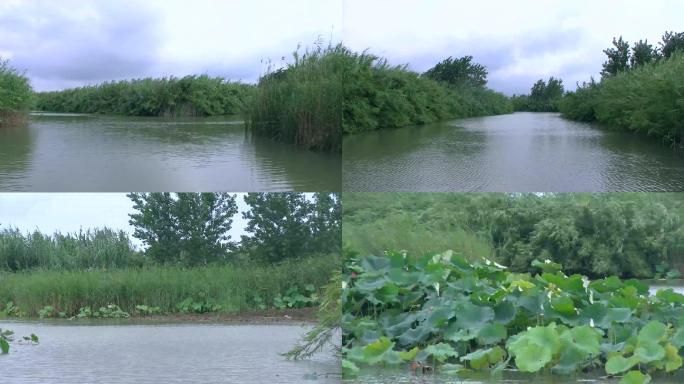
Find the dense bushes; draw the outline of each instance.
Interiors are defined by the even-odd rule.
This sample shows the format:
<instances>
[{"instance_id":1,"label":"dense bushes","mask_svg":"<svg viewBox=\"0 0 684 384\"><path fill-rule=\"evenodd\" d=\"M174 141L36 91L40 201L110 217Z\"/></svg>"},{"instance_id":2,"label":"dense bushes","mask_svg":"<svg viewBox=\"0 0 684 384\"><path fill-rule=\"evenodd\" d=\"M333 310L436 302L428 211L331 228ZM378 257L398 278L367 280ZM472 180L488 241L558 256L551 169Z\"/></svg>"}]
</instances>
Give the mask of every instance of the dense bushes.
<instances>
[{"instance_id":1,"label":"dense bushes","mask_svg":"<svg viewBox=\"0 0 684 384\"><path fill-rule=\"evenodd\" d=\"M424 124L451 118L478 116L508 113L512 112L512 107L507 97L477 84L477 80L467 81L447 81L439 82L430 78L449 79L450 71L445 74L440 71L438 77L434 69L422 76L408 70L406 66L391 66L385 60L368 53L354 53L347 51L348 64L344 79L345 91L343 121L343 133L350 134L385 128L393 128L410 125ZM439 63L438 65L463 64L458 60Z\"/></svg>"},{"instance_id":2,"label":"dense bushes","mask_svg":"<svg viewBox=\"0 0 684 384\"><path fill-rule=\"evenodd\" d=\"M349 51L340 45L324 47L318 46L301 54L294 52L294 63L285 68L269 72L260 78L254 99L248 109L248 125L254 133L284 142L291 143L303 148L329 152L341 152L341 137L343 86L342 75L347 64Z\"/></svg>"},{"instance_id":3,"label":"dense bushes","mask_svg":"<svg viewBox=\"0 0 684 384\"><path fill-rule=\"evenodd\" d=\"M343 239L347 249L365 254L380 254L380 250L372 244L389 249L404 249L411 253L422 254L448 247L471 259L491 256L514 271L530 272L531 260L547 258L560 263L571 273L579 273L594 277L610 275L644 278L663 276L673 268L681 268L684 258L684 206L682 194L512 194L416 194L406 193L389 197L382 194L345 194L343 203L344 213Z\"/></svg>"},{"instance_id":4,"label":"dense bushes","mask_svg":"<svg viewBox=\"0 0 684 384\"><path fill-rule=\"evenodd\" d=\"M563 96L564 88L561 79L556 79L552 77L548 79L548 83L541 79L536 82L532 87L529 95L514 95L511 99L515 111L542 112L558 112L560 102Z\"/></svg>"},{"instance_id":5,"label":"dense bushes","mask_svg":"<svg viewBox=\"0 0 684 384\"><path fill-rule=\"evenodd\" d=\"M249 99L253 86L230 82L222 78L212 78L206 75L181 77L156 78L150 78L112 82L60 91L38 93L36 106L38 110L54 112L87 113L114 114L140 116L205 116L234 114L241 113Z\"/></svg>"},{"instance_id":6,"label":"dense bushes","mask_svg":"<svg viewBox=\"0 0 684 384\"><path fill-rule=\"evenodd\" d=\"M575 92L567 94L560 103L560 110L564 117L575 120L586 121L596 121L610 127L645 133L659 138L672 145L682 142L684 130L684 53L676 43L676 39L666 34L660 52L650 50L646 55L641 53L646 43L641 42L636 44L631 67L626 64L629 53L626 43L619 41L615 43L617 48L612 50L606 50L610 60L604 64L604 76L599 83L593 81L578 88Z\"/></svg>"},{"instance_id":7,"label":"dense bushes","mask_svg":"<svg viewBox=\"0 0 684 384\"><path fill-rule=\"evenodd\" d=\"M8 60L3 60L0 56L0 126L11 125L17 124L25 119L32 103L32 90L28 78L21 74L15 69L10 66Z\"/></svg>"}]
</instances>

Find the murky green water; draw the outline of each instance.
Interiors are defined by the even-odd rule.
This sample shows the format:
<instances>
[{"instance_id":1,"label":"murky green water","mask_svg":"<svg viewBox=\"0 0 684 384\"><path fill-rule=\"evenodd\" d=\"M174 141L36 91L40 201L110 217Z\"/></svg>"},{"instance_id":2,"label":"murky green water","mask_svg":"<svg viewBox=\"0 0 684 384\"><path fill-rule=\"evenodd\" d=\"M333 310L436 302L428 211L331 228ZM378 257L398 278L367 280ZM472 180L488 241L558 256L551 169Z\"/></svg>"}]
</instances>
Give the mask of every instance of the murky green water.
<instances>
[{"instance_id":1,"label":"murky green water","mask_svg":"<svg viewBox=\"0 0 684 384\"><path fill-rule=\"evenodd\" d=\"M79 325L0 322L0 327L14 330L17 338L35 332L40 338L40 345L12 345L9 355L0 355L0 376L3 382L16 383L183 383L336 383L340 381L339 376L325 373L340 373L338 359L329 351L320 352L310 360L290 361L279 355L294 346L306 329L295 325Z\"/></svg>"},{"instance_id":2,"label":"murky green water","mask_svg":"<svg viewBox=\"0 0 684 384\"><path fill-rule=\"evenodd\" d=\"M305 151L266 139L253 137L245 131L243 123L239 119L221 118L175 119L58 115L32 115L28 126L0 129L0 191L110 191L338 191L341 183L340 156Z\"/></svg>"},{"instance_id":3,"label":"murky green water","mask_svg":"<svg viewBox=\"0 0 684 384\"><path fill-rule=\"evenodd\" d=\"M343 187L345 191L502 191L506 192L639 191L684 191L684 150L674 150L653 139L628 132L604 130L589 124L568 121L553 113L516 113L507 115L457 120L430 125L372 132L345 137L343 144Z\"/></svg>"}]
</instances>

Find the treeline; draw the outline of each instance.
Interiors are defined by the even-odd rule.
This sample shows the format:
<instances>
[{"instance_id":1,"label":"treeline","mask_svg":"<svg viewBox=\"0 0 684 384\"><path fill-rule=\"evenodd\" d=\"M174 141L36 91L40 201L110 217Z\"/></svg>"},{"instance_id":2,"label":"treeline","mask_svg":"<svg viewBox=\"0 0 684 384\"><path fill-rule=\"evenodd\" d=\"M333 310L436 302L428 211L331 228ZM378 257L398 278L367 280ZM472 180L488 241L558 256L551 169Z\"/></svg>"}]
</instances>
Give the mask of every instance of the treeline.
<instances>
[{"instance_id":1,"label":"treeline","mask_svg":"<svg viewBox=\"0 0 684 384\"><path fill-rule=\"evenodd\" d=\"M227 81L221 77L195 76L134 79L114 82L106 82L101 84L51 92L41 92L36 94L36 108L41 111L79 113L90 113L141 116L160 116L169 117L225 115L241 113L248 102L253 86Z\"/></svg>"},{"instance_id":2,"label":"treeline","mask_svg":"<svg viewBox=\"0 0 684 384\"><path fill-rule=\"evenodd\" d=\"M408 70L407 66L392 66L384 59L366 52L356 53L345 50L347 60L343 77L344 95L342 126L344 134L351 134L385 128L394 128L411 125L425 124L446 119L512 113L512 105L506 96L485 87L487 73L485 67L472 62L472 57L468 56L458 59L449 58L439 63L422 75Z\"/></svg>"},{"instance_id":3,"label":"treeline","mask_svg":"<svg viewBox=\"0 0 684 384\"><path fill-rule=\"evenodd\" d=\"M3 228L0 232L0 271L14 272L40 269L53 270L123 269L165 265L188 267L242 263L269 265L318 255L327 258L340 252L341 211L339 199L335 194L317 193L310 197L300 193L249 193L244 199L249 209L241 214L247 222L246 234L238 243L228 235L232 225L233 216L237 213L236 195L205 193L158 193L140 194L129 194L134 203L136 212L130 215L135 237L141 240L145 246L143 250L136 250L125 232L103 229L88 230L73 234L44 234L38 231L25 234L14 228Z\"/></svg>"},{"instance_id":4,"label":"treeline","mask_svg":"<svg viewBox=\"0 0 684 384\"><path fill-rule=\"evenodd\" d=\"M14 68L10 66L8 61L0 58L0 127L14 125L23 122L26 118L33 102L33 92L27 77L20 73Z\"/></svg>"},{"instance_id":5,"label":"treeline","mask_svg":"<svg viewBox=\"0 0 684 384\"><path fill-rule=\"evenodd\" d=\"M420 254L437 251L445 245L474 259L483 256L490 256L517 272L531 272L531 262L536 259L548 259L560 263L568 273L578 273L593 277L614 276L643 278L677 276L684 265L684 199L682 194L647 194L631 193L609 194L493 194L396 194L390 197L379 194L345 194L343 239L348 252L364 252L369 241L376 237L389 244L386 233L392 234L397 248ZM394 228L418 228L427 235L411 237L417 244L406 244L401 233Z\"/></svg>"},{"instance_id":6,"label":"treeline","mask_svg":"<svg viewBox=\"0 0 684 384\"><path fill-rule=\"evenodd\" d=\"M608 58L603 65L601 82L592 80L579 86L576 91L566 95L561 102L560 110L564 117L575 120L590 122L595 121L611 127L639 132L658 137L673 145L682 142L684 114L683 102L684 84L682 80L684 71L684 32L677 33L666 32L657 49L646 41L639 41L632 47L621 38L612 40L614 47L604 50Z\"/></svg>"},{"instance_id":7,"label":"treeline","mask_svg":"<svg viewBox=\"0 0 684 384\"><path fill-rule=\"evenodd\" d=\"M511 100L515 111L540 112L558 112L560 103L564 94L564 87L561 79L550 77L547 82L540 78L532 87L529 95L512 95Z\"/></svg>"}]
</instances>

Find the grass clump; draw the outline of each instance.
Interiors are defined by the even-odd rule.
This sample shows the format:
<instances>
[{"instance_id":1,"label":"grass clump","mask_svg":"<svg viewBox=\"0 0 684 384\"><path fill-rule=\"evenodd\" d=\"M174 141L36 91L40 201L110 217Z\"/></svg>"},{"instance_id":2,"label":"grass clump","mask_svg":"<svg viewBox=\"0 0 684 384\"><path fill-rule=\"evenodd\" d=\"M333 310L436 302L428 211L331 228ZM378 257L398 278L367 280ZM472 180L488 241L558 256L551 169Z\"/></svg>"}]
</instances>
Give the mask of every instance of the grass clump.
<instances>
[{"instance_id":1,"label":"grass clump","mask_svg":"<svg viewBox=\"0 0 684 384\"><path fill-rule=\"evenodd\" d=\"M343 72L347 66L349 51L341 45L324 47L319 44L313 49L307 50L301 54L297 50L293 55L295 62L284 68L268 72L259 79L254 100L248 109L248 124L252 131L259 135L269 137L284 142L291 143L303 148L328 152L341 152L341 133L343 93Z\"/></svg>"},{"instance_id":2,"label":"grass clump","mask_svg":"<svg viewBox=\"0 0 684 384\"><path fill-rule=\"evenodd\" d=\"M136 79L102 83L102 84L58 91L37 93L36 108L42 111L74 113L88 113L141 116L185 117L200 116L228 115L241 113L249 101L253 86L228 81L219 77L210 77L206 75L194 75L181 78L173 77Z\"/></svg>"},{"instance_id":3,"label":"grass clump","mask_svg":"<svg viewBox=\"0 0 684 384\"><path fill-rule=\"evenodd\" d=\"M56 270L35 270L28 272L0 273L0 310L7 312L10 306L13 315L21 314L31 317L39 316L42 309L44 314L64 313L66 317L76 316L89 308L114 308L127 313L149 312L174 313L238 312L246 310L265 309L258 304L265 303L266 308L276 308L276 298L296 286L302 291L310 284L317 291L326 284L331 272L339 265L336 256L322 255L281 262L276 265L242 264L200 267L188 269L176 266L158 266L132 269L60 271ZM261 302L254 301L255 294L261 298Z\"/></svg>"},{"instance_id":4,"label":"grass clump","mask_svg":"<svg viewBox=\"0 0 684 384\"><path fill-rule=\"evenodd\" d=\"M33 92L27 77L20 73L9 65L9 61L5 60L0 57L0 127L16 125L25 121L29 111L33 102Z\"/></svg>"}]
</instances>

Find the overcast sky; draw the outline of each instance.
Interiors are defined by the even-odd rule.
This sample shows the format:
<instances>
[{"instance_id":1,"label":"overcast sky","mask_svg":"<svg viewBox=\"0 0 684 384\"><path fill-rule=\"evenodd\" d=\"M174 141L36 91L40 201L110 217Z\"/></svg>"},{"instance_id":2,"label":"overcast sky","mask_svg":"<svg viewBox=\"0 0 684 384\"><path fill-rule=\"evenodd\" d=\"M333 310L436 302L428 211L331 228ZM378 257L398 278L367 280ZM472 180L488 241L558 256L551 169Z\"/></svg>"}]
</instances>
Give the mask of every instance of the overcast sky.
<instances>
[{"instance_id":1,"label":"overcast sky","mask_svg":"<svg viewBox=\"0 0 684 384\"><path fill-rule=\"evenodd\" d=\"M129 218L128 214L134 212L132 202L123 193L0 193L0 228L16 227L23 232L33 231L38 228L42 233L52 234L56 231L64 233L73 233L83 229L108 227L114 229L123 230L132 236L133 229L128 223ZM248 208L243 199L244 194L239 193L236 201L239 213L233 217L233 224L230 232L231 240L238 241L244 233L246 222L240 213ZM141 246L141 241L131 237L135 245Z\"/></svg>"},{"instance_id":2,"label":"overcast sky","mask_svg":"<svg viewBox=\"0 0 684 384\"><path fill-rule=\"evenodd\" d=\"M631 43L644 37L655 44L665 30L684 31L684 1L678 0L567 0L469 1L443 0L341 0L209 1L129 0L103 1L1 0L0 5L0 55L11 59L14 66L27 72L36 90L50 90L125 78L203 73L227 77L234 80L255 81L265 68L265 60L271 59L278 63L300 44L310 45L320 37L327 41L343 41L354 50L367 50L388 57L393 64L409 63L411 69L422 72L448 56L472 55L489 69L490 87L509 94L527 92L537 78L553 76L562 78L568 88L599 74L604 57L602 50L609 46L614 36L622 35Z\"/></svg>"}]
</instances>

